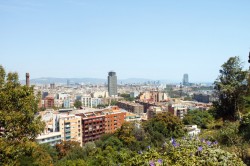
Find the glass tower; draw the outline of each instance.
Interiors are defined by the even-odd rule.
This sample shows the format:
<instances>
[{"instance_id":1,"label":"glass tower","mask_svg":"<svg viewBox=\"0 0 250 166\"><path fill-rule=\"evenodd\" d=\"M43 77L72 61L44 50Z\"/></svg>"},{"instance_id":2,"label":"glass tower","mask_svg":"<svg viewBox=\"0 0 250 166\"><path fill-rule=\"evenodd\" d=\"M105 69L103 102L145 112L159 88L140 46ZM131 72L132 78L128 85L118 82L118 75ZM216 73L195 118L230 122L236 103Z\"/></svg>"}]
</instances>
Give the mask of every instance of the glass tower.
<instances>
[{"instance_id":1,"label":"glass tower","mask_svg":"<svg viewBox=\"0 0 250 166\"><path fill-rule=\"evenodd\" d=\"M115 72L112 71L108 73L108 89L109 95L110 97L115 96L117 96L117 77Z\"/></svg>"},{"instance_id":2,"label":"glass tower","mask_svg":"<svg viewBox=\"0 0 250 166\"><path fill-rule=\"evenodd\" d=\"M184 74L183 77L183 85L188 86L189 84L189 79L188 74Z\"/></svg>"}]
</instances>

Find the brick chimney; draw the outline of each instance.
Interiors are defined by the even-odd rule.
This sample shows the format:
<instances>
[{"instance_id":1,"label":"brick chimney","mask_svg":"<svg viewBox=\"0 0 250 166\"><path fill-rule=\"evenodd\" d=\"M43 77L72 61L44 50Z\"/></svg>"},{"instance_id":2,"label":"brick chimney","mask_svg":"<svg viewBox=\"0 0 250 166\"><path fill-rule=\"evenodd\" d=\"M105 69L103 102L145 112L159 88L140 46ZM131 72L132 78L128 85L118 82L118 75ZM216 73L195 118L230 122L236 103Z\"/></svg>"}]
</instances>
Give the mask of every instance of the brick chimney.
<instances>
[{"instance_id":1,"label":"brick chimney","mask_svg":"<svg viewBox=\"0 0 250 166\"><path fill-rule=\"evenodd\" d=\"M30 77L29 73L26 73L26 86L30 86L30 78L28 77Z\"/></svg>"}]
</instances>

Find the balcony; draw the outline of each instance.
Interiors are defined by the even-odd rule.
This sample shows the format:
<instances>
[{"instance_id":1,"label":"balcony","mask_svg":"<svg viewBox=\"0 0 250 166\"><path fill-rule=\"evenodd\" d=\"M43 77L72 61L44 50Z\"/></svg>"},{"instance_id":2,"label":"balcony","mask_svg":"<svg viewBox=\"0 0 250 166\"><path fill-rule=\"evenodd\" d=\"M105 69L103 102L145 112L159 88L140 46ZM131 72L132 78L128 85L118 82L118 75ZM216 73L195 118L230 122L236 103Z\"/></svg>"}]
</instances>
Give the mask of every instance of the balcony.
<instances>
[{"instance_id":1,"label":"balcony","mask_svg":"<svg viewBox=\"0 0 250 166\"><path fill-rule=\"evenodd\" d=\"M65 129L65 132L70 132L72 130L70 129Z\"/></svg>"}]
</instances>

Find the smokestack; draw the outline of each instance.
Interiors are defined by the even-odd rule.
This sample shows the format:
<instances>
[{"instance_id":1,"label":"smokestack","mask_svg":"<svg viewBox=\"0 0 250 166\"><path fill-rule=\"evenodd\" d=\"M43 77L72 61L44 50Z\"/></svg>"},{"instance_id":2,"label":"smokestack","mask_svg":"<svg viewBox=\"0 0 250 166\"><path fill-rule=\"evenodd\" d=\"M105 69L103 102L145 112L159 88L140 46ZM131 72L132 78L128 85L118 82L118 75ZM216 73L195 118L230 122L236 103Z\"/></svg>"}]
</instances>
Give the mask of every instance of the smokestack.
<instances>
[{"instance_id":1,"label":"smokestack","mask_svg":"<svg viewBox=\"0 0 250 166\"><path fill-rule=\"evenodd\" d=\"M250 53L249 51L249 56L248 63L250 63Z\"/></svg>"},{"instance_id":2,"label":"smokestack","mask_svg":"<svg viewBox=\"0 0 250 166\"><path fill-rule=\"evenodd\" d=\"M28 77L30 77L29 73L26 73L26 86L28 86L29 88L30 84L30 78Z\"/></svg>"}]
</instances>

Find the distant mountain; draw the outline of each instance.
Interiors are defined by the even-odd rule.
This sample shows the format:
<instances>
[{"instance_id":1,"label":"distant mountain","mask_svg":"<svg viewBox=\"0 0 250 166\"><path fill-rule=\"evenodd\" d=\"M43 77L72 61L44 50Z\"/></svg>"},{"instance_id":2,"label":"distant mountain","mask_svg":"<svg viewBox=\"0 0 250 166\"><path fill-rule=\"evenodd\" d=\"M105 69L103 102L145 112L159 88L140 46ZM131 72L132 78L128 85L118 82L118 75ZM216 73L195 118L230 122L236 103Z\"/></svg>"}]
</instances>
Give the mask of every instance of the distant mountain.
<instances>
[{"instance_id":1,"label":"distant mountain","mask_svg":"<svg viewBox=\"0 0 250 166\"><path fill-rule=\"evenodd\" d=\"M80 83L91 84L102 84L107 83L107 79L95 78L63 78L47 77L43 77L41 78L31 79L30 82L32 84L48 84L52 83L61 84L67 84L67 82L68 80L70 84ZM157 80L142 78L130 78L126 79L118 79L118 84L128 84L145 83L149 83L147 82L154 83L158 83L158 81L161 83L159 84L180 84L180 82L176 81L167 80ZM25 84L25 80L21 80L21 84Z\"/></svg>"},{"instance_id":2,"label":"distant mountain","mask_svg":"<svg viewBox=\"0 0 250 166\"><path fill-rule=\"evenodd\" d=\"M107 83L107 79L93 78L61 78L47 77L43 77L41 78L31 79L30 82L32 84L48 84L52 83L63 84L67 84L68 80L70 84L80 83L93 84L102 84ZM153 80L141 78L129 78L127 79L120 79L118 80L118 84L127 84L140 83L144 83L149 81L153 81ZM25 80L21 80L21 83L24 84L25 84Z\"/></svg>"},{"instance_id":3,"label":"distant mountain","mask_svg":"<svg viewBox=\"0 0 250 166\"><path fill-rule=\"evenodd\" d=\"M32 84L47 84L54 83L63 84L67 84L68 80L70 84L81 83L96 84L105 83L106 80L105 79L91 78L60 78L48 77L45 77L41 78L31 79L30 82ZM25 80L22 80L21 83L25 83Z\"/></svg>"},{"instance_id":4,"label":"distant mountain","mask_svg":"<svg viewBox=\"0 0 250 166\"><path fill-rule=\"evenodd\" d=\"M125 84L141 83L144 83L149 81L153 81L154 80L143 78L129 78L127 79L118 79L118 84L122 84L120 83Z\"/></svg>"}]
</instances>

